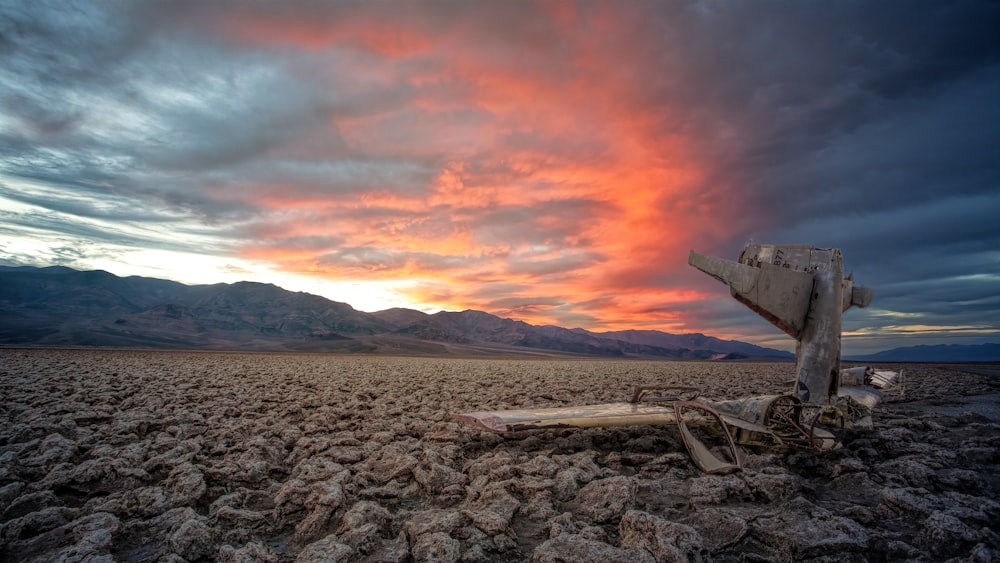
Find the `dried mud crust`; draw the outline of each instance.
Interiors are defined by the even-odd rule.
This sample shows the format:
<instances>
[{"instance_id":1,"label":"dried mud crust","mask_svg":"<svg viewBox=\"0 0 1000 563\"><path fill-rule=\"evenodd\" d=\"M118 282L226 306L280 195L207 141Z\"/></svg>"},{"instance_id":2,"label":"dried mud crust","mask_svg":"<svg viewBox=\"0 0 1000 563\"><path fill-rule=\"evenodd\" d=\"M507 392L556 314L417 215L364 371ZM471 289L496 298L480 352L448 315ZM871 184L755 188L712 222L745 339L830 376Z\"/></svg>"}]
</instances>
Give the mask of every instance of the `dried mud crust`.
<instances>
[{"instance_id":1,"label":"dried mud crust","mask_svg":"<svg viewBox=\"0 0 1000 563\"><path fill-rule=\"evenodd\" d=\"M996 417L1000 379L986 372L971 373L958 366L906 365L906 399L886 402L877 413L874 432L845 435L845 447L827 455L746 453L746 469L738 474L704 476L689 462L675 428L651 427L527 432L505 437L458 425L449 415L459 411L608 402L626 399L633 385L700 385L708 397L727 398L784 391L794 367L787 363L714 363L369 357L320 355L6 349L0 357L0 560L174 561L554 561L937 560L952 559L988 561L1000 555L1000 505L997 496L1000 437Z\"/></svg>"}]
</instances>

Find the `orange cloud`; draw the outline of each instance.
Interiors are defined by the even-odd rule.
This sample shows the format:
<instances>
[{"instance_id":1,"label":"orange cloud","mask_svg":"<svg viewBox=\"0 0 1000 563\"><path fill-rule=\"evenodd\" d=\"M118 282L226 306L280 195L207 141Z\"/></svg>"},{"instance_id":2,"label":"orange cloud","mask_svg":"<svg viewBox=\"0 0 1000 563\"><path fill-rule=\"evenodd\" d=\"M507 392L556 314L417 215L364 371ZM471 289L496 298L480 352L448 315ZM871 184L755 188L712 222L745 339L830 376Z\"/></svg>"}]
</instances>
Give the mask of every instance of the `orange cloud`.
<instances>
[{"instance_id":1,"label":"orange cloud","mask_svg":"<svg viewBox=\"0 0 1000 563\"><path fill-rule=\"evenodd\" d=\"M415 279L408 295L414 304L452 309L477 308L540 323L562 324L575 319L594 328L678 328L685 321L670 306L703 297L670 281L670 270L682 265L688 249L702 238L712 239L720 220L739 217L740 194L707 187L714 164L699 152L707 141L696 132L662 124L684 122L685 108L650 98L648 85L621 55L630 49L606 43L633 39L611 12L583 16L557 1L533 15L558 37L523 45L494 35L480 41L457 20L453 29L434 35L419 21L411 26L398 18L375 21L365 14L314 21L244 17L226 20L221 29L241 40L267 46L288 45L312 52L361 47L377 55L367 61L375 68L356 69L352 60L329 67L331 85L351 80L370 81L367 97L362 83L356 109L334 114L329 128L347 147L327 158L397 159L427 168L429 173L398 182L392 172L303 181L290 174L276 187L249 187L251 200L264 211L249 232L265 241L247 244L244 256L272 262L281 268L337 279ZM389 104L361 106L362 99L384 96L391 87L400 89Z\"/></svg>"}]
</instances>

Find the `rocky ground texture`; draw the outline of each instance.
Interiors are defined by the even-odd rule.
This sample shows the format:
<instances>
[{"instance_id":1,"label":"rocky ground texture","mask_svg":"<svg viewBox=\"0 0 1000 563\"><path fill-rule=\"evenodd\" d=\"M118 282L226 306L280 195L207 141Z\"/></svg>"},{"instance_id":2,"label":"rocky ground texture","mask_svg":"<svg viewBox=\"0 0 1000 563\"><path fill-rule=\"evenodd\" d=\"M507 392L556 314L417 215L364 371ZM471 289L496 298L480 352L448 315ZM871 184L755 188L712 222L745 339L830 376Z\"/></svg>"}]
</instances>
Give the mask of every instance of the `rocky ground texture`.
<instances>
[{"instance_id":1,"label":"rocky ground texture","mask_svg":"<svg viewBox=\"0 0 1000 563\"><path fill-rule=\"evenodd\" d=\"M92 561L775 561L993 560L1000 556L1000 425L1000 366L920 365L878 366L905 370L905 398L890 398L876 414L874 432L845 434L843 449L827 454L746 452L746 469L729 475L703 475L691 464L674 427L536 431L501 437L452 422L450 415L460 411L623 401L635 384L699 384L708 398L729 398L786 391L793 364L369 357L323 355L0 349L0 561Z\"/></svg>"}]
</instances>

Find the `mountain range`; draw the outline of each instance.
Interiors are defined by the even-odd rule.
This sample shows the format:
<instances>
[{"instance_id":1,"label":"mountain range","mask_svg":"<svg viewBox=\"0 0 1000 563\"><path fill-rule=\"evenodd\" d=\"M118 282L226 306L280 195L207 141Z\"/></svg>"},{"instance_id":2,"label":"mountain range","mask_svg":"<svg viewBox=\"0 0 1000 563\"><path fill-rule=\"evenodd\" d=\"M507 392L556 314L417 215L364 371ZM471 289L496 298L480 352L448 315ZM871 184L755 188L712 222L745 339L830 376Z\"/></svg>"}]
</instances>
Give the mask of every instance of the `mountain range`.
<instances>
[{"instance_id":1,"label":"mountain range","mask_svg":"<svg viewBox=\"0 0 1000 563\"><path fill-rule=\"evenodd\" d=\"M960 345L956 344L940 345L925 345L897 348L887 350L872 354L847 358L853 361L878 362L1000 362L1000 343L986 343L978 345Z\"/></svg>"},{"instance_id":2,"label":"mountain range","mask_svg":"<svg viewBox=\"0 0 1000 563\"><path fill-rule=\"evenodd\" d=\"M357 311L349 305L307 293L287 291L274 285L252 282L206 285L187 285L172 281L134 276L121 278L105 271L81 271L59 266L46 268L0 267L0 345L36 346L348 352L382 354L504 355L687 359L794 359L788 352L697 334L680 334L635 330L599 333L553 326L538 326L473 310L429 314L401 307L372 313Z\"/></svg>"},{"instance_id":3,"label":"mountain range","mask_svg":"<svg viewBox=\"0 0 1000 563\"><path fill-rule=\"evenodd\" d=\"M650 330L598 332L547 325L538 326L473 310L428 314L417 310L396 308L367 314L345 304L307 293L288 291L274 285L252 282L206 285L187 285L173 281L135 276L119 277L102 270L80 271L58 265L45 268L0 266L0 345L27 346L339 352L381 354L492 356L555 356L713 360L726 359L792 360L794 354L738 341L720 339L698 333L676 334ZM1000 361L1000 343L976 346L954 345L906 347L846 359L859 361Z\"/></svg>"}]
</instances>

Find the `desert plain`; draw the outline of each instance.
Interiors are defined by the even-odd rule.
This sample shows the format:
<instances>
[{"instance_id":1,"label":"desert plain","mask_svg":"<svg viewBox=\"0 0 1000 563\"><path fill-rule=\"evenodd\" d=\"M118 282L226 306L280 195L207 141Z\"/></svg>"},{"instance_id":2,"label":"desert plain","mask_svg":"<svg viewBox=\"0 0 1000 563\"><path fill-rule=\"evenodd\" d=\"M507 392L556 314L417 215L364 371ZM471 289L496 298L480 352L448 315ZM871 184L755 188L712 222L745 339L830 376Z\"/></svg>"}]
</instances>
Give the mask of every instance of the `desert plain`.
<instances>
[{"instance_id":1,"label":"desert plain","mask_svg":"<svg viewBox=\"0 0 1000 563\"><path fill-rule=\"evenodd\" d=\"M0 558L4 561L639 561L991 561L1000 557L1000 415L1000 365L913 364L877 366L905 370L904 394L889 394L874 416L874 431L843 433L843 447L830 453L743 451L746 468L734 474L704 475L690 462L675 427L539 430L500 436L459 424L450 415L461 411L599 403L624 400L635 385L697 385L709 399L787 392L793 363L461 358L105 350L1 349L0 356Z\"/></svg>"}]
</instances>

